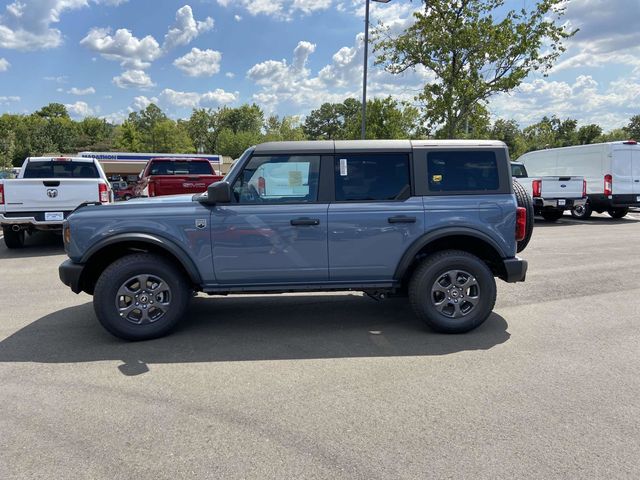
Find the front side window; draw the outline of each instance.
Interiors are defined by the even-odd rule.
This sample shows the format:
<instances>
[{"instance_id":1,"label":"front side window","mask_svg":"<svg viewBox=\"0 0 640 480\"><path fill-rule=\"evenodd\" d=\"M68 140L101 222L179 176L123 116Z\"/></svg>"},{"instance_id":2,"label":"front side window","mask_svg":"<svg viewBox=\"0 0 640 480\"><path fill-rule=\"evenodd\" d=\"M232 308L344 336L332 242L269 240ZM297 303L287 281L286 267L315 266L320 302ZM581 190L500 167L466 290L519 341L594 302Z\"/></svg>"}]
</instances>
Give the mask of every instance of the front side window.
<instances>
[{"instance_id":1,"label":"front side window","mask_svg":"<svg viewBox=\"0 0 640 480\"><path fill-rule=\"evenodd\" d=\"M303 156L278 155L274 156L256 156L252 157L237 178L233 186L233 194L237 203L305 203L317 201L320 163L320 156Z\"/></svg>"},{"instance_id":2,"label":"front side window","mask_svg":"<svg viewBox=\"0 0 640 480\"><path fill-rule=\"evenodd\" d=\"M410 179L409 158L408 154L382 153L374 153L370 154L349 154L337 155L335 159L335 185L336 191L335 195L336 201L382 201L401 200L407 198L410 193Z\"/></svg>"},{"instance_id":3,"label":"front side window","mask_svg":"<svg viewBox=\"0 0 640 480\"><path fill-rule=\"evenodd\" d=\"M485 151L461 150L459 151L438 151L428 153L427 157L429 190L435 192L472 192L494 191L499 189L499 173L495 152Z\"/></svg>"}]
</instances>

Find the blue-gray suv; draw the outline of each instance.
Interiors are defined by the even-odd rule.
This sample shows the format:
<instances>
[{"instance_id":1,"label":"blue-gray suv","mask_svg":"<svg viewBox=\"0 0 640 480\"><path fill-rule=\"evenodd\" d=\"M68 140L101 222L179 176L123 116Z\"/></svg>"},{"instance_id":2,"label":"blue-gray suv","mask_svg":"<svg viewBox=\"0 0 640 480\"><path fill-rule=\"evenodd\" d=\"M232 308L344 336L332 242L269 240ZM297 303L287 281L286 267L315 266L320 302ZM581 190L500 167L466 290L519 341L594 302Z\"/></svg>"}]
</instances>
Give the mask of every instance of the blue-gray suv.
<instances>
[{"instance_id":1,"label":"blue-gray suv","mask_svg":"<svg viewBox=\"0 0 640 480\"><path fill-rule=\"evenodd\" d=\"M136 200L114 205L90 205L81 207L67 218L63 234L69 259L59 267L60 279L75 292L91 293L97 318L110 333L129 340L151 339L167 334L182 318L195 291L212 295L322 291L361 291L377 299L406 295L417 315L436 331L459 333L480 325L491 314L496 298L495 276L510 282L524 281L528 263L515 255L528 243L533 225L530 198L512 180L507 147L501 142L487 141L322 141L265 143L246 150L223 180L213 184L202 194Z\"/></svg>"}]
</instances>

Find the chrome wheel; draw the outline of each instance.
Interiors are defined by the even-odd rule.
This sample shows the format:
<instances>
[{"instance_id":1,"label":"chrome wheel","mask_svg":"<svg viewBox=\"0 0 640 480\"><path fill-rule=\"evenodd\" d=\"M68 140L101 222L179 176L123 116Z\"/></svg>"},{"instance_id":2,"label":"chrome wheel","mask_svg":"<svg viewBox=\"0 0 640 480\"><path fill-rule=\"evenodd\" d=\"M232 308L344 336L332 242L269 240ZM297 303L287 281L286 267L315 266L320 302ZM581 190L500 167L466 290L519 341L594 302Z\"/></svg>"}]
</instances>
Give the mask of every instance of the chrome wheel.
<instances>
[{"instance_id":1,"label":"chrome wheel","mask_svg":"<svg viewBox=\"0 0 640 480\"><path fill-rule=\"evenodd\" d=\"M168 311L171 305L172 297L171 290L167 283L161 278L157 276L148 274L141 274L130 278L122 284L118 290L116 297L116 308L121 318L131 323L139 325L153 323L162 318Z\"/></svg>"},{"instance_id":2,"label":"chrome wheel","mask_svg":"<svg viewBox=\"0 0 640 480\"><path fill-rule=\"evenodd\" d=\"M447 317L452 318L461 318L471 313L475 308L480 300L480 288L477 279L469 273L463 270L451 270L439 276L432 286L431 293L431 302L438 312Z\"/></svg>"}]
</instances>

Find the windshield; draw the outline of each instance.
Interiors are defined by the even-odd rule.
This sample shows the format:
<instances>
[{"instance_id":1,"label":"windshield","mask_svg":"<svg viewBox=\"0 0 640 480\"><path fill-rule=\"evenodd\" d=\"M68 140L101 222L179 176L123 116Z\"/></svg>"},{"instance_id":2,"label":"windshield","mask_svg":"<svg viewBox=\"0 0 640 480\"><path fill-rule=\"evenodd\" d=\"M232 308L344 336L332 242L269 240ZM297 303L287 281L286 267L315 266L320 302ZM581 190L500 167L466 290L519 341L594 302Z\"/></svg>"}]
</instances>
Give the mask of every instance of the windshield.
<instances>
[{"instance_id":1,"label":"windshield","mask_svg":"<svg viewBox=\"0 0 640 480\"><path fill-rule=\"evenodd\" d=\"M100 178L99 172L94 163L90 162L51 161L29 161L25 168L23 178L28 179L51 178L82 178L86 179L93 178Z\"/></svg>"}]
</instances>

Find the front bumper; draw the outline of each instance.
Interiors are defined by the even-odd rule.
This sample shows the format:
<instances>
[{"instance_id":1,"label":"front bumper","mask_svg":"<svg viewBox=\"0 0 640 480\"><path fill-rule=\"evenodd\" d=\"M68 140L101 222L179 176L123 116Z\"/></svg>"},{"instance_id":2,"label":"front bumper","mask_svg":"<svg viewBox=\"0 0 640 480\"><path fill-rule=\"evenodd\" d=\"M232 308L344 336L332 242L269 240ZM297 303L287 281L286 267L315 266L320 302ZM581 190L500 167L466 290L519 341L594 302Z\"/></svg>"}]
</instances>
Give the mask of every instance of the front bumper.
<instances>
[{"instance_id":1,"label":"front bumper","mask_svg":"<svg viewBox=\"0 0 640 480\"><path fill-rule=\"evenodd\" d=\"M68 259L59 266L59 277L62 282L69 287L76 295L82 291L81 284L81 277L85 266L82 264L75 263Z\"/></svg>"},{"instance_id":2,"label":"front bumper","mask_svg":"<svg viewBox=\"0 0 640 480\"><path fill-rule=\"evenodd\" d=\"M579 206L583 206L587 203L587 198L575 199L561 199L553 198L555 199L534 198L534 206L537 208L563 208L564 210L568 210ZM564 200L566 205L558 205L558 200Z\"/></svg>"},{"instance_id":3,"label":"front bumper","mask_svg":"<svg viewBox=\"0 0 640 480\"><path fill-rule=\"evenodd\" d=\"M500 277L505 281L509 283L513 283L525 281L527 271L528 267L528 262L518 257L503 259L504 275Z\"/></svg>"}]
</instances>

